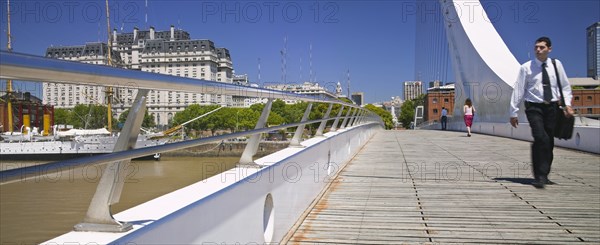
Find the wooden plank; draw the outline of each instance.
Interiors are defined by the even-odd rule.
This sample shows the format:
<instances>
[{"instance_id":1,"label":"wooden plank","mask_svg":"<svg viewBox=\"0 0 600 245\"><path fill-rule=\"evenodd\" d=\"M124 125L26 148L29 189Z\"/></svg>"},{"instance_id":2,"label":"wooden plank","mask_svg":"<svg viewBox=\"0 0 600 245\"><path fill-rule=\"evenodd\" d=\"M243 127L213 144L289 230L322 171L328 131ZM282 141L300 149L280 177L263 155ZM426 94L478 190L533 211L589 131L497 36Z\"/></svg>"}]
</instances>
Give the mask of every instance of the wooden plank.
<instances>
[{"instance_id":1,"label":"wooden plank","mask_svg":"<svg viewBox=\"0 0 600 245\"><path fill-rule=\"evenodd\" d=\"M290 244L391 244L414 243L489 243L568 244L585 242L600 243L600 167L598 155L584 153L555 148L555 160L550 177L559 185L550 185L544 190L534 189L530 184L529 142L479 135L469 138L455 132L423 131L385 131L376 135L342 171L336 180L335 187L328 190L309 213L288 242Z\"/></svg>"}]
</instances>

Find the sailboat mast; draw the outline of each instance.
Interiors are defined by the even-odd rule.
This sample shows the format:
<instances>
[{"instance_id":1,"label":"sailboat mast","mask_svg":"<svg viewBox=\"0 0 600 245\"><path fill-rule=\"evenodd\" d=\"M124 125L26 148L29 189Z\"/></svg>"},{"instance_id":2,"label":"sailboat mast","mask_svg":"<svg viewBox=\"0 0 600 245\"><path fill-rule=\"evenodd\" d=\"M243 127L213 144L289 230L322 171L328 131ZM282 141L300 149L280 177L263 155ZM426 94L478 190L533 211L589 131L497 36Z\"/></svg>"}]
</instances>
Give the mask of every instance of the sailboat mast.
<instances>
[{"instance_id":1,"label":"sailboat mast","mask_svg":"<svg viewBox=\"0 0 600 245\"><path fill-rule=\"evenodd\" d=\"M7 111L7 115L8 123L7 121L8 132L13 132L13 111L11 99L12 87L12 80L8 79L7 78L6 91ZM10 0L7 0L7 50L8 52L12 52L11 34L10 13Z\"/></svg>"},{"instance_id":2,"label":"sailboat mast","mask_svg":"<svg viewBox=\"0 0 600 245\"><path fill-rule=\"evenodd\" d=\"M109 66L113 66L112 59L112 42L110 28L110 20L109 7L108 0L106 0L106 13L107 29L108 41L107 43L108 47L107 56L108 60L107 62ZM108 127L108 131L112 131L112 95L113 97L112 87L108 86L106 89L107 101L107 110L108 118L107 116Z\"/></svg>"}]
</instances>

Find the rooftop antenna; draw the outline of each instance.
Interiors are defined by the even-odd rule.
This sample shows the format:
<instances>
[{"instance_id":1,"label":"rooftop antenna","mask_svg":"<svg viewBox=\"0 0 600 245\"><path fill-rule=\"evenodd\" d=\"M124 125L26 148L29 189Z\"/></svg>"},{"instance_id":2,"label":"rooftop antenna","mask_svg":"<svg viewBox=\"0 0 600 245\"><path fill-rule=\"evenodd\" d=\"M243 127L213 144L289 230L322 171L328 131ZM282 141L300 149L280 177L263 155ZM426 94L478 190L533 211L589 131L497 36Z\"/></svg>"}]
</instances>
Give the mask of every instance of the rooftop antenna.
<instances>
[{"instance_id":1,"label":"rooftop antenna","mask_svg":"<svg viewBox=\"0 0 600 245\"><path fill-rule=\"evenodd\" d=\"M287 47L287 36L288 35L284 36L284 47L282 51L281 49L281 53L282 71L282 83L286 84L286 69L287 71L286 65Z\"/></svg>"},{"instance_id":2,"label":"rooftop antenna","mask_svg":"<svg viewBox=\"0 0 600 245\"><path fill-rule=\"evenodd\" d=\"M259 56L258 61L258 83L260 86L261 82L261 59Z\"/></svg>"},{"instance_id":3,"label":"rooftop antenna","mask_svg":"<svg viewBox=\"0 0 600 245\"><path fill-rule=\"evenodd\" d=\"M312 61L312 41L309 46L309 71L310 69L309 74L309 81L312 82L313 82L314 78L313 78Z\"/></svg>"},{"instance_id":4,"label":"rooftop antenna","mask_svg":"<svg viewBox=\"0 0 600 245\"><path fill-rule=\"evenodd\" d=\"M145 29L148 29L148 0L145 0L145 26L146 24Z\"/></svg>"},{"instance_id":5,"label":"rooftop antenna","mask_svg":"<svg viewBox=\"0 0 600 245\"><path fill-rule=\"evenodd\" d=\"M181 17L182 16L178 15L178 19L177 24L178 27L181 27Z\"/></svg>"},{"instance_id":6,"label":"rooftop antenna","mask_svg":"<svg viewBox=\"0 0 600 245\"><path fill-rule=\"evenodd\" d=\"M299 79L301 83L303 82L302 79L302 59L300 56L300 78Z\"/></svg>"},{"instance_id":7,"label":"rooftop antenna","mask_svg":"<svg viewBox=\"0 0 600 245\"><path fill-rule=\"evenodd\" d=\"M347 94L349 99L350 97L350 73L348 68L347 70Z\"/></svg>"},{"instance_id":8,"label":"rooftop antenna","mask_svg":"<svg viewBox=\"0 0 600 245\"><path fill-rule=\"evenodd\" d=\"M97 42L100 43L101 41L101 26L99 21L98 24L97 31L98 29L97 36Z\"/></svg>"}]
</instances>

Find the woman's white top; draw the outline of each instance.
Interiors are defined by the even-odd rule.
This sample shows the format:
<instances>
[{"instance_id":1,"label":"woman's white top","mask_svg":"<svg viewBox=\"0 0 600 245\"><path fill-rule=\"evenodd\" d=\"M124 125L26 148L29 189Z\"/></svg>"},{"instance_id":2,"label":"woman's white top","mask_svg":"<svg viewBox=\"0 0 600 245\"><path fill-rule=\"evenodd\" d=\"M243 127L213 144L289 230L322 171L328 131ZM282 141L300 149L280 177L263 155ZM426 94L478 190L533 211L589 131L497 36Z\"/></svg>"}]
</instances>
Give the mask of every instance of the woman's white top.
<instances>
[{"instance_id":1,"label":"woman's white top","mask_svg":"<svg viewBox=\"0 0 600 245\"><path fill-rule=\"evenodd\" d=\"M470 107L466 105L464 107L464 115L473 115L474 110L475 111L474 107Z\"/></svg>"}]
</instances>

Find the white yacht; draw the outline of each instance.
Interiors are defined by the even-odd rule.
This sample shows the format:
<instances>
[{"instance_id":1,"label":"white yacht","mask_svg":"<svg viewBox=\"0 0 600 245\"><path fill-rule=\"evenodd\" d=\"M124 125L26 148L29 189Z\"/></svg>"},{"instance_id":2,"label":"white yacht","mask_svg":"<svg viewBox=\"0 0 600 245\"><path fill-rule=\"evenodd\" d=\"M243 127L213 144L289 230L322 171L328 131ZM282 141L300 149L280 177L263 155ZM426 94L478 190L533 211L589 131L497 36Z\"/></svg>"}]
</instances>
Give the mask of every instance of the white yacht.
<instances>
[{"instance_id":1,"label":"white yacht","mask_svg":"<svg viewBox=\"0 0 600 245\"><path fill-rule=\"evenodd\" d=\"M49 136L42 136L35 127L33 130L25 130L26 133L19 132L5 133L1 135L0 148L0 152L3 161L8 160L59 160L92 155L110 153L112 152L117 141L118 135L112 134L105 128L89 130L72 129L65 131L59 131L55 130L56 134ZM161 145L167 142L168 138L151 139L146 135L139 135L136 143L135 148L139 148L151 146ZM143 158L159 160L160 156L160 152Z\"/></svg>"}]
</instances>

